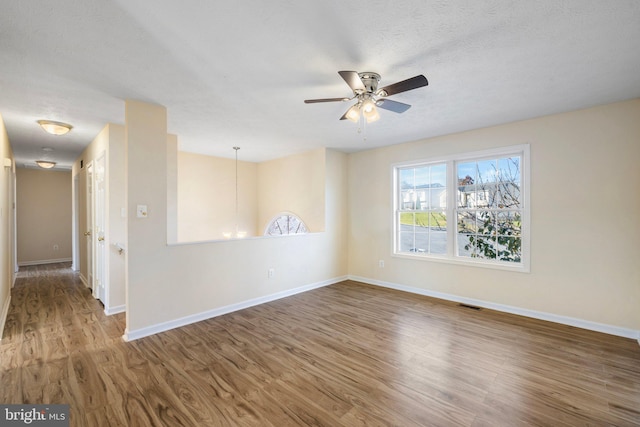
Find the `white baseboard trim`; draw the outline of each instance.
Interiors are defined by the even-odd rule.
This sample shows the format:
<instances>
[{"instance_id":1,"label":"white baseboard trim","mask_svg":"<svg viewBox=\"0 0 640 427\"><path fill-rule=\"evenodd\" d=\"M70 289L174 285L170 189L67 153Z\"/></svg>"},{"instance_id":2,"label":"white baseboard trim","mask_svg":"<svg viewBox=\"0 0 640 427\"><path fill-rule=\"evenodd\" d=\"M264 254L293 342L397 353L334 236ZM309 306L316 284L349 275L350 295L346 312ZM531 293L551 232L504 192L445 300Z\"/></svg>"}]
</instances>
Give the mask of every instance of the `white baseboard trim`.
<instances>
[{"instance_id":1,"label":"white baseboard trim","mask_svg":"<svg viewBox=\"0 0 640 427\"><path fill-rule=\"evenodd\" d=\"M490 309L498 311L552 322L622 337L636 339L640 345L640 331L570 317L516 307L444 293L417 288L394 283L381 281L358 276L349 275L349 280L357 281L368 284L398 290L421 295Z\"/></svg>"},{"instance_id":2,"label":"white baseboard trim","mask_svg":"<svg viewBox=\"0 0 640 427\"><path fill-rule=\"evenodd\" d=\"M125 304L117 306L108 308L106 308L106 306L104 311L106 315L112 315L124 312L126 311L126 306Z\"/></svg>"},{"instance_id":3,"label":"white baseboard trim","mask_svg":"<svg viewBox=\"0 0 640 427\"><path fill-rule=\"evenodd\" d=\"M148 336L180 327L226 314L294 295L347 280L347 276L343 276L324 281L306 285L289 290L280 292L234 304L183 317L173 320L142 328L134 330L125 329L123 337L123 341L131 341Z\"/></svg>"},{"instance_id":4,"label":"white baseboard trim","mask_svg":"<svg viewBox=\"0 0 640 427\"><path fill-rule=\"evenodd\" d=\"M71 262L73 258L63 258L59 259L50 259L46 260L28 261L18 262L18 266L30 266L35 265L50 264L64 262Z\"/></svg>"},{"instance_id":5,"label":"white baseboard trim","mask_svg":"<svg viewBox=\"0 0 640 427\"><path fill-rule=\"evenodd\" d=\"M11 296L10 294L0 312L0 341L2 340L4 328L10 305L11 300Z\"/></svg>"}]
</instances>

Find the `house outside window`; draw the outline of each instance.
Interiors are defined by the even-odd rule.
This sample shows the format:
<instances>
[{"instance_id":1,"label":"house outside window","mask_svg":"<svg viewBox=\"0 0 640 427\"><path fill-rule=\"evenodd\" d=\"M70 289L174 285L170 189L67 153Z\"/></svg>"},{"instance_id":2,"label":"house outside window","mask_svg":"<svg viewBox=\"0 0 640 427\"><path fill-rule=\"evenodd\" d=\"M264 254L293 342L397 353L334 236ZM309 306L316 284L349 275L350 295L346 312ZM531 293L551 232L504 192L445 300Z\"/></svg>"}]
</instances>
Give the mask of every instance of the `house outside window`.
<instances>
[{"instance_id":1,"label":"house outside window","mask_svg":"<svg viewBox=\"0 0 640 427\"><path fill-rule=\"evenodd\" d=\"M465 153L442 159L430 159L409 163L394 165L394 240L393 255L398 256L458 263L473 264L478 266L529 271L529 254L528 145L523 145L479 152Z\"/></svg>"}]
</instances>

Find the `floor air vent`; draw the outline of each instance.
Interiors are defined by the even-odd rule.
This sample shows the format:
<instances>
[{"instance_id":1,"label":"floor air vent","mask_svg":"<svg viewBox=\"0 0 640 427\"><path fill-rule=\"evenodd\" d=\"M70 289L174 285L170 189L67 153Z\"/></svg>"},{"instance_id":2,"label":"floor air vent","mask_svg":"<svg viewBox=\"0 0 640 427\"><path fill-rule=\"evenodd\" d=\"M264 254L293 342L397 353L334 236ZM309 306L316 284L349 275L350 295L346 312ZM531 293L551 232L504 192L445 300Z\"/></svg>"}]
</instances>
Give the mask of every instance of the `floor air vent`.
<instances>
[{"instance_id":1,"label":"floor air vent","mask_svg":"<svg viewBox=\"0 0 640 427\"><path fill-rule=\"evenodd\" d=\"M481 310L481 307L479 307L471 305L460 303L459 306L461 307L470 309L478 311Z\"/></svg>"}]
</instances>

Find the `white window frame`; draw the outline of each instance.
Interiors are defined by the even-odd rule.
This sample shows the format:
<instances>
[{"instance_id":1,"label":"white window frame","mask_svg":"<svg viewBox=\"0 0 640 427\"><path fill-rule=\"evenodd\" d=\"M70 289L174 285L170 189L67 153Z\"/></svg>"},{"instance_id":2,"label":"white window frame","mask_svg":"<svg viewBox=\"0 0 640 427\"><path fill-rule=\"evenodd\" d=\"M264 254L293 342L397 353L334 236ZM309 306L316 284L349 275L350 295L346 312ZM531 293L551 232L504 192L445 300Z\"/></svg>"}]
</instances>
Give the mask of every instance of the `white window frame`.
<instances>
[{"instance_id":1,"label":"white window frame","mask_svg":"<svg viewBox=\"0 0 640 427\"><path fill-rule=\"evenodd\" d=\"M392 184L392 210L391 214L392 228L392 244L391 253L392 257L433 262L439 262L528 273L530 269L530 237L531 233L530 220L530 144L522 144L491 149L416 160L393 164L391 168ZM521 242L522 260L518 263L483 259L457 255L457 225L456 208L457 203L456 184L457 176L456 169L457 163L507 157L516 155L521 156L520 174L521 178L522 216L521 221ZM398 251L398 227L399 195L398 170L402 168L440 164L446 164L447 172L447 180L446 184L447 198L446 214L447 218L447 253L442 255L430 254L412 254Z\"/></svg>"}]
</instances>

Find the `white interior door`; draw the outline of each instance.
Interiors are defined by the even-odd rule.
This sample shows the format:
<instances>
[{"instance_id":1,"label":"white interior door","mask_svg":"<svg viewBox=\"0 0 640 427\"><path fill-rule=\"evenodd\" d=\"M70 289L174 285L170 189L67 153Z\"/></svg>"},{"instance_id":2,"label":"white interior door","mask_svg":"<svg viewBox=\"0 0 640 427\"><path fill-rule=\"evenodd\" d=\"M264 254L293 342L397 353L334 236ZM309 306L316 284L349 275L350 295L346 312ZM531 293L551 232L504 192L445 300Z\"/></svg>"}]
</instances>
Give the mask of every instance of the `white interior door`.
<instances>
[{"instance_id":1,"label":"white interior door","mask_svg":"<svg viewBox=\"0 0 640 427\"><path fill-rule=\"evenodd\" d=\"M87 214L87 218L86 231L83 233L86 238L87 260L87 283L95 297L94 280L94 269L93 248L94 244L93 240L94 218L94 197L93 193L94 175L93 161L87 164L86 180L87 208L86 210Z\"/></svg>"},{"instance_id":2,"label":"white interior door","mask_svg":"<svg viewBox=\"0 0 640 427\"><path fill-rule=\"evenodd\" d=\"M94 296L99 299L106 305L106 271L105 267L106 263L106 235L105 231L106 219L106 199L105 176L106 165L105 154L103 153L95 162L94 181L95 179L94 192L94 217L95 221L94 226L94 268L95 266L94 277L95 287Z\"/></svg>"}]
</instances>

